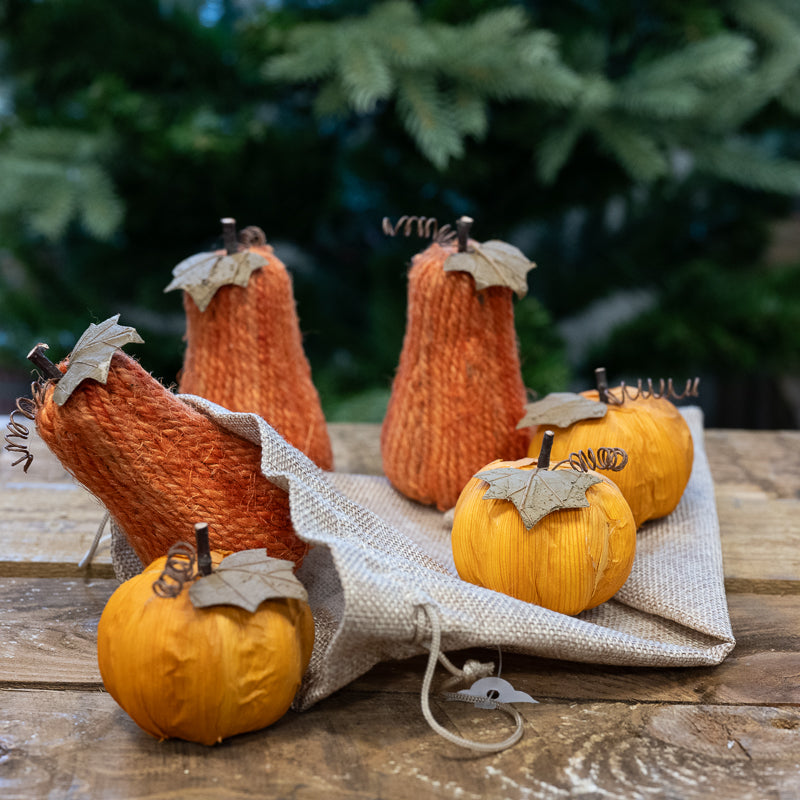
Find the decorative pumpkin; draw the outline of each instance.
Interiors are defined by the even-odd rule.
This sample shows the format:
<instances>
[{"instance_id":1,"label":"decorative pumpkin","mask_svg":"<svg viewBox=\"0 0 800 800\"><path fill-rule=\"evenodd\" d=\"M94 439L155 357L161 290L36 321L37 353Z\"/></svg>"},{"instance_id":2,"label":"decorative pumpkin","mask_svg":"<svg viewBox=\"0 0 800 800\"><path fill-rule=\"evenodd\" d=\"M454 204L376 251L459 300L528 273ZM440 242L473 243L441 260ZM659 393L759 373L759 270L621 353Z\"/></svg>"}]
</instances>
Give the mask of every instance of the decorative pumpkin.
<instances>
[{"instance_id":1,"label":"decorative pumpkin","mask_svg":"<svg viewBox=\"0 0 800 800\"><path fill-rule=\"evenodd\" d=\"M161 740L172 737L211 745L236 734L257 730L272 724L286 713L299 687L310 660L314 639L314 623L308 603L294 598L265 600L254 613L227 604L197 609L190 599L188 586L181 586L177 597L155 595L153 585L167 563L167 556L155 560L140 574L121 584L109 599L98 625L98 663L105 689L144 731ZM216 551L211 553L213 565L218 566L224 554Z\"/></svg>"},{"instance_id":2,"label":"decorative pumpkin","mask_svg":"<svg viewBox=\"0 0 800 800\"><path fill-rule=\"evenodd\" d=\"M409 498L445 510L453 507L464 484L476 470L492 458L524 456L530 437L530 430L515 430L526 400L514 323L513 294L526 292L525 272L535 266L516 249L497 241L481 245L467 238L470 220L465 220L459 241L441 237L414 258L408 277L407 321L404 341L381 434L381 448L384 473L396 489ZM505 259L517 270L507 269L504 285L496 272L488 282L467 271L491 261L494 266Z\"/></svg>"},{"instance_id":3,"label":"decorative pumpkin","mask_svg":"<svg viewBox=\"0 0 800 800\"><path fill-rule=\"evenodd\" d=\"M597 373L600 388L580 393L584 397L605 404L605 413L600 417L578 420L563 428L554 426L545 419L538 419L540 427L531 440L529 455L533 455L542 442L541 423L549 424L556 435L552 454L555 459L565 458L571 451L595 449L608 442L628 452L630 463L626 469L609 477L617 484L632 510L638 527L648 520L662 517L674 511L683 494L692 471L694 452L691 432L683 416L672 402L662 393L640 390L632 394L623 386L608 390L604 372L601 368Z\"/></svg>"},{"instance_id":4,"label":"decorative pumpkin","mask_svg":"<svg viewBox=\"0 0 800 800\"><path fill-rule=\"evenodd\" d=\"M593 471L576 473L567 462L551 468L546 453L537 458L491 462L465 485L455 508L452 532L452 551L458 574L464 580L564 614L573 615L596 606L612 597L623 585L629 576L635 555L636 527L630 508L614 483ZM563 482L570 484L571 503L580 507L564 507L554 502L549 480L555 475L562 483L555 491L564 497ZM529 503L539 489L533 482L540 482L548 503L531 517L522 503Z\"/></svg>"},{"instance_id":5,"label":"decorative pumpkin","mask_svg":"<svg viewBox=\"0 0 800 800\"><path fill-rule=\"evenodd\" d=\"M242 262L242 269L235 274L220 276L213 273L226 258L226 251L198 254L179 264L174 271L175 278L165 291L184 287L183 302L186 318L186 348L178 391L204 397L230 410L257 413L270 423L286 440L305 453L321 468L329 470L333 467L332 447L319 396L313 383L310 366L305 356L290 276L285 266L267 243L263 231L256 227L244 228L239 235L242 242L237 245L234 220L224 219L227 232L233 225L233 241L229 242L227 254Z\"/></svg>"},{"instance_id":6,"label":"decorative pumpkin","mask_svg":"<svg viewBox=\"0 0 800 800\"><path fill-rule=\"evenodd\" d=\"M115 316L85 332L91 344L78 342L70 358L52 369L65 374L57 381L51 379L38 398L34 421L41 438L68 471L101 501L128 536L130 545L145 565L165 553L195 519L207 519L211 527L213 549L236 550L265 547L271 556L301 563L309 547L292 530L287 492L265 479L261 471L261 447L224 429L179 399L116 346L124 339L119 331L136 331L117 325ZM97 361L92 379L80 369ZM100 374L107 370L104 384Z\"/></svg>"}]
</instances>

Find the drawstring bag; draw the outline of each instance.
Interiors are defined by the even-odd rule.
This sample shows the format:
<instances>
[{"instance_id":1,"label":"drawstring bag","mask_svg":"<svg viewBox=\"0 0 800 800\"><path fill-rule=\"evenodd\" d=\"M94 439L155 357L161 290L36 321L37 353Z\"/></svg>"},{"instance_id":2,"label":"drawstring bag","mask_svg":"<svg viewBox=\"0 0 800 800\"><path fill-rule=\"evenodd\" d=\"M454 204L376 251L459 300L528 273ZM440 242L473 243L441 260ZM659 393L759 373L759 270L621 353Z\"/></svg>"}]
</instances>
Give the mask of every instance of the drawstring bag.
<instances>
[{"instance_id":1,"label":"drawstring bag","mask_svg":"<svg viewBox=\"0 0 800 800\"><path fill-rule=\"evenodd\" d=\"M298 536L313 545L297 575L306 587L316 626L316 640L311 663L294 703L297 710L307 709L383 661L430 653L422 708L435 728L426 699L437 660L449 669L444 653L469 648L483 647L547 658L599 664L656 667L698 666L719 664L735 646L725 598L720 540L712 478L704 449L702 412L696 407L682 408L694 439L694 464L690 481L677 509L667 517L644 524L638 534L636 555L630 578L614 598L573 618L463 581L456 574L450 547L450 528L446 515L402 497L383 477L324 472L276 433L263 419L253 414L231 412L198 397L183 394L182 399L230 431L261 446L263 476L289 493L292 523ZM120 531L112 525L112 555L117 576L123 580L142 568ZM510 745L520 733L521 720L514 708L497 705L517 716L517 732L494 749Z\"/></svg>"}]
</instances>

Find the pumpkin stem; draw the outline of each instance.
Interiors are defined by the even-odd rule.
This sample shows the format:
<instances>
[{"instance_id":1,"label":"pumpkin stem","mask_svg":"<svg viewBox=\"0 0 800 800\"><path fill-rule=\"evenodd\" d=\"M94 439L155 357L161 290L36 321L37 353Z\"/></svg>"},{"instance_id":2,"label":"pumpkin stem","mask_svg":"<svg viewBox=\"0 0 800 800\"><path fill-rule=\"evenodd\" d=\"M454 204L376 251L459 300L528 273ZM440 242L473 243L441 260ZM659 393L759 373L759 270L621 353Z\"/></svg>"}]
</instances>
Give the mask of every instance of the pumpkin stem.
<instances>
[{"instance_id":1,"label":"pumpkin stem","mask_svg":"<svg viewBox=\"0 0 800 800\"><path fill-rule=\"evenodd\" d=\"M211 575L212 569L212 562L209 543L209 528L207 523L202 522L194 524L197 550L197 561L199 573L203 576Z\"/></svg>"},{"instance_id":2,"label":"pumpkin stem","mask_svg":"<svg viewBox=\"0 0 800 800\"><path fill-rule=\"evenodd\" d=\"M48 345L44 343L38 343L30 352L27 357L40 371L46 378L57 382L62 377L62 373L54 363L46 356L44 351L48 349Z\"/></svg>"},{"instance_id":3,"label":"pumpkin stem","mask_svg":"<svg viewBox=\"0 0 800 800\"><path fill-rule=\"evenodd\" d=\"M607 404L610 402L609 397L609 389L605 367L599 367L595 369L596 385L600 401Z\"/></svg>"},{"instance_id":4,"label":"pumpkin stem","mask_svg":"<svg viewBox=\"0 0 800 800\"><path fill-rule=\"evenodd\" d=\"M222 226L224 247L228 256L238 252L238 242L236 228L236 222L234 218L226 217L220 220Z\"/></svg>"},{"instance_id":5,"label":"pumpkin stem","mask_svg":"<svg viewBox=\"0 0 800 800\"><path fill-rule=\"evenodd\" d=\"M456 221L458 246L458 252L467 252L469 236L471 227L474 221L473 218L466 216L462 216Z\"/></svg>"},{"instance_id":6,"label":"pumpkin stem","mask_svg":"<svg viewBox=\"0 0 800 800\"><path fill-rule=\"evenodd\" d=\"M550 458L554 435L553 431L547 430L543 436L540 452L537 461L537 468L547 470L550 466Z\"/></svg>"}]
</instances>

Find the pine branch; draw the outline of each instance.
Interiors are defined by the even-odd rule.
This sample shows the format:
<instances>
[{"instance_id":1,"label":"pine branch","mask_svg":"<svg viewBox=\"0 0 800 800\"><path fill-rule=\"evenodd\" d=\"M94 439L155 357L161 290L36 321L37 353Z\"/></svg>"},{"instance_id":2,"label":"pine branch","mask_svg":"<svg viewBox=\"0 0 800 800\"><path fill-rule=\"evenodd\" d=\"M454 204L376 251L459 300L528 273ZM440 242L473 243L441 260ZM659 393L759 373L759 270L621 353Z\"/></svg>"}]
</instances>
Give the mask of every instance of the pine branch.
<instances>
[{"instance_id":1,"label":"pine branch","mask_svg":"<svg viewBox=\"0 0 800 800\"><path fill-rule=\"evenodd\" d=\"M696 146L697 169L746 187L785 194L800 194L800 162L791 160L772 157L741 140L731 140L720 145L716 141Z\"/></svg>"},{"instance_id":2,"label":"pine branch","mask_svg":"<svg viewBox=\"0 0 800 800\"><path fill-rule=\"evenodd\" d=\"M106 145L99 137L75 131L51 128L22 128L15 130L0 150L0 182L4 188L0 202L0 212L23 217L24 223L35 233L54 240L62 235L71 221L76 220L94 237L104 239L113 235L121 223L123 211L122 205L115 193L109 177L99 164Z\"/></svg>"},{"instance_id":3,"label":"pine branch","mask_svg":"<svg viewBox=\"0 0 800 800\"><path fill-rule=\"evenodd\" d=\"M608 115L599 115L591 120L590 124L603 146L621 165L629 174L633 180L648 183L669 173L669 163L656 140L642 131L640 128L621 118Z\"/></svg>"}]
</instances>

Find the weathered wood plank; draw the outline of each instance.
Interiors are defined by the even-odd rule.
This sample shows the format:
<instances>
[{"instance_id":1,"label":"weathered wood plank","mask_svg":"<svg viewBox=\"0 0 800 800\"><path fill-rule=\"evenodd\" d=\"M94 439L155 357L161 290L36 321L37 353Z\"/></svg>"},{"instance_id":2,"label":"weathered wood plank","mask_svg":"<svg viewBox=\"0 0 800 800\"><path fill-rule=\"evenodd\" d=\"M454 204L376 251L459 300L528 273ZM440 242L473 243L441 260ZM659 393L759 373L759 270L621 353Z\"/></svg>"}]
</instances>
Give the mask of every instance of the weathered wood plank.
<instances>
[{"instance_id":1,"label":"weathered wood plank","mask_svg":"<svg viewBox=\"0 0 800 800\"><path fill-rule=\"evenodd\" d=\"M707 430L706 435L707 452L716 484L716 494L727 585L730 592L800 592L800 528L795 521L800 515L800 431L759 432ZM89 547L104 513L90 493L75 485L38 438L33 435L30 447L36 458L27 475L19 467L12 469L10 453L0 453L0 576L83 576L76 564ZM337 470L370 474L380 473L379 425L369 424L335 424L330 426ZM107 545L98 552L91 575L98 577L113 575Z\"/></svg>"},{"instance_id":2,"label":"weathered wood plank","mask_svg":"<svg viewBox=\"0 0 800 800\"><path fill-rule=\"evenodd\" d=\"M764 704L800 703L800 596L738 595L730 598L731 620L738 643L731 656L719 667L679 669L643 669L576 664L503 653L502 675L517 687L537 697L576 700L615 700ZM108 597L118 585L115 580L40 579L3 579L0 583L0 687L70 687L101 688L96 661L96 626ZM352 685L362 691L419 693L425 662L423 656L380 665ZM485 650L453 654L457 664L472 656L484 661L497 661L497 652Z\"/></svg>"},{"instance_id":3,"label":"weathered wood plank","mask_svg":"<svg viewBox=\"0 0 800 800\"><path fill-rule=\"evenodd\" d=\"M794 708L603 703L547 703L519 706L525 721L525 738L511 750L495 755L476 755L445 742L427 727L415 696L344 691L303 714L290 713L266 731L236 737L212 749L179 741L158 742L141 732L105 693L2 691L0 697L4 713L0 719L0 796L20 799L48 797L174 799L272 797L315 798L384 798L418 800L422 797L478 799L486 798L655 797L706 798L711 791L740 800L777 800L800 795L800 711ZM482 740L500 740L511 731L506 716L465 705L436 700L431 704L438 721L461 735Z\"/></svg>"}]
</instances>

